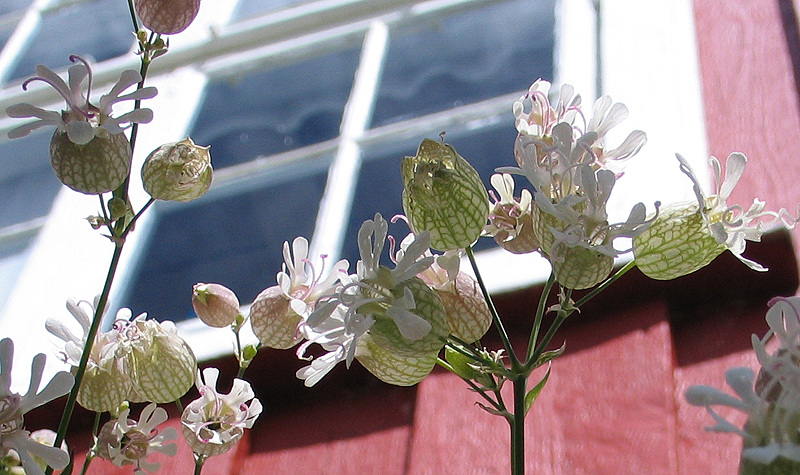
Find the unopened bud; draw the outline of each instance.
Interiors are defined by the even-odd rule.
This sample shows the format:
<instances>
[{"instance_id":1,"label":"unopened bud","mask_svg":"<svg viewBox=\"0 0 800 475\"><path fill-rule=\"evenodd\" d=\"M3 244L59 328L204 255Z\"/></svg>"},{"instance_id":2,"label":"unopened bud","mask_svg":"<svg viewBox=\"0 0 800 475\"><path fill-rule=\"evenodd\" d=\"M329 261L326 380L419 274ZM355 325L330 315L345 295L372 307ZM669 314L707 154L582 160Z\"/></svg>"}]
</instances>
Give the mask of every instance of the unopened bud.
<instances>
[{"instance_id":1,"label":"unopened bud","mask_svg":"<svg viewBox=\"0 0 800 475\"><path fill-rule=\"evenodd\" d=\"M420 145L415 157L404 157L402 164L402 174L404 183L403 200L403 208L415 233L429 231L431 235L431 248L443 251L468 247L476 241L488 219L489 209L488 194L476 170L449 145L425 138Z\"/></svg>"},{"instance_id":2,"label":"unopened bud","mask_svg":"<svg viewBox=\"0 0 800 475\"><path fill-rule=\"evenodd\" d=\"M215 283L208 284L202 283L194 284L192 298L192 305L198 317L207 325L218 328L225 327L234 323L240 314L239 309L239 302L235 293L226 287Z\"/></svg>"},{"instance_id":3,"label":"unopened bud","mask_svg":"<svg viewBox=\"0 0 800 475\"><path fill-rule=\"evenodd\" d=\"M436 290L443 303L446 314L447 324L451 334L466 342L471 343L483 337L491 325L492 321L492 315L476 280L464 272L459 272L454 282L452 289L444 290Z\"/></svg>"},{"instance_id":4,"label":"unopened bud","mask_svg":"<svg viewBox=\"0 0 800 475\"><path fill-rule=\"evenodd\" d=\"M189 137L179 142L165 144L152 151L145 161L142 171L142 177L145 190L155 199L184 202L193 200L203 195L211 186L213 172L211 164L211 159L208 146L197 146Z\"/></svg>"},{"instance_id":5,"label":"unopened bud","mask_svg":"<svg viewBox=\"0 0 800 475\"><path fill-rule=\"evenodd\" d=\"M58 178L63 184L76 191L86 194L100 194L114 190L121 185L130 172L131 160L131 151L129 142L124 133L111 135L103 129L97 129L96 136L86 144L77 144L71 141L66 132L57 129L52 138L50 144L51 164Z\"/></svg>"},{"instance_id":6,"label":"unopened bud","mask_svg":"<svg viewBox=\"0 0 800 475\"><path fill-rule=\"evenodd\" d=\"M195 18L199 10L200 4L200 0L136 0L136 11L144 26L156 33L169 35L178 33L186 29L192 22Z\"/></svg>"}]
</instances>

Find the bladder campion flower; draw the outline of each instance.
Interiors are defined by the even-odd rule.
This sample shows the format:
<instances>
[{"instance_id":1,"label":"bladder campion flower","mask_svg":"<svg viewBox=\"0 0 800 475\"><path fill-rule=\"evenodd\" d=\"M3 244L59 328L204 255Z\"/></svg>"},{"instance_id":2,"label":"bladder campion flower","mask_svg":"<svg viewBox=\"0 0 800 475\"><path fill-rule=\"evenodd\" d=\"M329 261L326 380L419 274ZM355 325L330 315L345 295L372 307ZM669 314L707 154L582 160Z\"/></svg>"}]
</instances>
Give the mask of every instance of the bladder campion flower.
<instances>
[{"instance_id":1,"label":"bladder campion flower","mask_svg":"<svg viewBox=\"0 0 800 475\"><path fill-rule=\"evenodd\" d=\"M192 297L192 305L198 317L204 323L212 327L220 328L228 326L232 324L240 314L239 307L239 300L234 292L221 284L211 283L198 283L193 286Z\"/></svg>"},{"instance_id":2,"label":"bladder campion flower","mask_svg":"<svg viewBox=\"0 0 800 475\"><path fill-rule=\"evenodd\" d=\"M141 172L144 188L154 199L185 202L199 198L210 188L213 176L209 146L198 146L188 137L182 141L164 144L152 151L146 159Z\"/></svg>"},{"instance_id":3,"label":"bladder campion flower","mask_svg":"<svg viewBox=\"0 0 800 475\"><path fill-rule=\"evenodd\" d=\"M727 160L724 178L721 165L715 157L708 159L714 171L716 188L713 194L707 197L702 192L699 182L687 161L677 154L681 170L691 179L697 202L667 205L651 227L634 239L634 254L638 268L646 275L654 279L667 280L691 273L705 266L727 249L752 270L767 271L765 267L743 256L747 241L759 241L765 230L780 222L789 227L795 226L797 222L784 208L777 212L765 210L765 203L755 198L748 210L738 205L728 205L727 201L743 173L747 160L742 153L731 153Z\"/></svg>"},{"instance_id":4,"label":"bladder campion flower","mask_svg":"<svg viewBox=\"0 0 800 475\"><path fill-rule=\"evenodd\" d=\"M39 387L42 379L46 358L44 354L37 354L32 361L30 385L26 394L22 395L10 391L14 347L12 339L0 339L0 457L5 456L11 449L16 452L26 473L30 475L44 475L34 457L38 458L51 467L58 469L65 468L71 459L65 450L42 444L35 440L28 431L24 429L24 415L31 410L68 393L72 387L74 380L72 375L63 371L58 372L39 393Z\"/></svg>"},{"instance_id":5,"label":"bladder campion flower","mask_svg":"<svg viewBox=\"0 0 800 475\"><path fill-rule=\"evenodd\" d=\"M770 329L763 339L753 335L752 341L755 352L762 366L758 376L749 368L741 367L729 369L726 373L726 381L738 396L737 398L709 386L692 386L685 393L688 403L706 408L717 424L706 430L735 433L743 438L741 474L795 474L800 467L800 374L800 297L778 298L772 299L766 318ZM748 416L746 424L740 428L723 418L712 406L728 406L743 412ZM768 342L774 338L780 344L771 354L766 347Z\"/></svg>"},{"instance_id":6,"label":"bladder campion flower","mask_svg":"<svg viewBox=\"0 0 800 475\"><path fill-rule=\"evenodd\" d=\"M135 5L137 13L145 27L156 33L169 35L179 33L186 29L192 22L198 13L201 0L136 0Z\"/></svg>"},{"instance_id":7,"label":"bladder campion flower","mask_svg":"<svg viewBox=\"0 0 800 475\"><path fill-rule=\"evenodd\" d=\"M134 474L143 474L145 470L152 473L160 469L160 463L148 462L147 459L151 453L162 453L173 457L177 452L177 444L165 442L177 439L178 435L177 429L170 427L160 431L156 427L168 420L167 412L163 408L157 407L155 403L149 403L142 411L138 422L128 418L130 412L129 408L124 409L116 419L112 419L105 423L98 435L97 442L97 452L100 457L110 461L116 466L135 465Z\"/></svg>"},{"instance_id":8,"label":"bladder campion flower","mask_svg":"<svg viewBox=\"0 0 800 475\"><path fill-rule=\"evenodd\" d=\"M112 108L115 103L130 100L140 100L154 97L158 91L153 87L145 87L128 94L121 95L124 91L142 80L140 73L133 70L125 70L109 93L102 96L96 106L89 102L92 83L92 71L87 61L77 56L70 56L70 60L77 63L68 69L68 83L44 65L35 66L37 75L23 83L23 90L33 81L43 81L52 86L66 101L67 109L60 112L48 111L26 103L11 106L6 109L8 116L14 118L34 117L40 119L11 130L8 134L11 139L22 137L43 126L57 126L50 145L51 164L60 181L74 190L88 194L99 194L116 189L129 174L131 157L130 143L123 132L124 126L134 123L145 123L152 120L152 111L143 107L112 118ZM86 81L86 96L82 93Z\"/></svg>"},{"instance_id":9,"label":"bladder campion flower","mask_svg":"<svg viewBox=\"0 0 800 475\"><path fill-rule=\"evenodd\" d=\"M239 378L233 379L233 386L229 394L221 394L216 390L219 373L218 368L205 368L202 374L198 371L196 384L200 397L187 405L182 415L182 434L195 454L200 457L208 457L223 454L239 441L244 433L244 429L251 428L263 409L261 403L256 399L249 383Z\"/></svg>"},{"instance_id":10,"label":"bladder campion flower","mask_svg":"<svg viewBox=\"0 0 800 475\"><path fill-rule=\"evenodd\" d=\"M442 251L468 247L477 240L488 219L488 197L487 192L477 172L451 145L424 138L415 156L404 158L402 162L402 175L404 184L403 197L403 209L414 232L419 234L425 231L430 233L431 248Z\"/></svg>"},{"instance_id":11,"label":"bladder campion flower","mask_svg":"<svg viewBox=\"0 0 800 475\"><path fill-rule=\"evenodd\" d=\"M484 229L484 234L493 237L497 244L504 249L515 254L521 254L533 252L541 247L533 229L532 212L532 196L529 190L523 188L520 198L515 198L513 194L514 190L514 181L512 176L508 174L494 174L491 178L491 182L499 197L490 192L494 199L494 203L489 216L489 223Z\"/></svg>"},{"instance_id":12,"label":"bladder campion flower","mask_svg":"<svg viewBox=\"0 0 800 475\"><path fill-rule=\"evenodd\" d=\"M414 383L431 371L436 358L428 365L431 355L439 352L448 333L445 313L441 300L417 275L431 265L433 256L422 257L429 249L429 233L425 232L415 237L393 269L380 265L380 259L388 233L388 224L379 213L374 219L365 221L359 230L358 243L361 259L357 264L357 275L342 277L339 285L320 298L314 311L299 328L307 340L296 351L300 358L311 359L304 354L312 343L320 344L328 353L313 360L310 365L300 369L296 374L309 386L315 384L339 362L344 360L348 366L360 353L365 359L372 355L381 354L374 362L384 361L391 364L386 373L375 371L376 367L368 363L364 365L378 377L393 384L414 384L404 377L396 381L393 376L402 376L404 365L413 360L414 364L425 359L424 373L415 370Z\"/></svg>"},{"instance_id":13,"label":"bladder campion flower","mask_svg":"<svg viewBox=\"0 0 800 475\"><path fill-rule=\"evenodd\" d=\"M255 299L250 310L250 319L253 330L261 343L269 348L289 349L302 339L297 326L314 311L316 300L332 289L341 277L346 276L348 263L345 259L337 262L326 278L316 274L314 267L308 259L308 241L302 237L296 237L292 243L291 250L288 242L284 242L283 249L284 262L282 271L277 274L277 284L262 291ZM310 275L305 269L310 269Z\"/></svg>"}]
</instances>

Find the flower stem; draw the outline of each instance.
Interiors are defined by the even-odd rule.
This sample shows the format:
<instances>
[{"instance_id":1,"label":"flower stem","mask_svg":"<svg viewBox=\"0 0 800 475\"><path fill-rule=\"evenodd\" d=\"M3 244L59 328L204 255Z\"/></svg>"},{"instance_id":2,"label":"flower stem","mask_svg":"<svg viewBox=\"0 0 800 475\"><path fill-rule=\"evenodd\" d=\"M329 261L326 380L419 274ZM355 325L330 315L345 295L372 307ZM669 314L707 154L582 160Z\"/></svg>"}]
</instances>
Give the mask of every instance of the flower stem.
<instances>
[{"instance_id":1,"label":"flower stem","mask_svg":"<svg viewBox=\"0 0 800 475\"><path fill-rule=\"evenodd\" d=\"M195 466L194 475L200 475L204 464L206 460L206 457L197 455L195 457Z\"/></svg>"},{"instance_id":2,"label":"flower stem","mask_svg":"<svg viewBox=\"0 0 800 475\"><path fill-rule=\"evenodd\" d=\"M511 453L512 475L525 475L525 414L526 410L525 403L527 380L527 375L520 375L512 381L514 394L514 414L511 423Z\"/></svg>"},{"instance_id":3,"label":"flower stem","mask_svg":"<svg viewBox=\"0 0 800 475\"><path fill-rule=\"evenodd\" d=\"M74 384L69 394L59 426L54 446L59 447L64 440L75 406L78 394L88 363L91 352L107 303L110 290L120 259L122 251L125 241L121 241L115 246L105 283L96 307L92 322L86 336L86 340L82 355L74 377ZM47 475L52 474L52 468L48 467Z\"/></svg>"},{"instance_id":4,"label":"flower stem","mask_svg":"<svg viewBox=\"0 0 800 475\"><path fill-rule=\"evenodd\" d=\"M537 341L543 317L546 310L546 302L548 297L555 282L555 274L552 271L542 291L536 313L528 345L526 357L526 364L530 361Z\"/></svg>"},{"instance_id":5,"label":"flower stem","mask_svg":"<svg viewBox=\"0 0 800 475\"><path fill-rule=\"evenodd\" d=\"M466 252L478 283L481 289L484 298L490 310L494 324L500 336L501 340L510 359L512 368L519 368L521 364L514 351L511 343L502 321L499 316L495 306L487 290L478 268L472 248L471 246L466 248Z\"/></svg>"}]
</instances>

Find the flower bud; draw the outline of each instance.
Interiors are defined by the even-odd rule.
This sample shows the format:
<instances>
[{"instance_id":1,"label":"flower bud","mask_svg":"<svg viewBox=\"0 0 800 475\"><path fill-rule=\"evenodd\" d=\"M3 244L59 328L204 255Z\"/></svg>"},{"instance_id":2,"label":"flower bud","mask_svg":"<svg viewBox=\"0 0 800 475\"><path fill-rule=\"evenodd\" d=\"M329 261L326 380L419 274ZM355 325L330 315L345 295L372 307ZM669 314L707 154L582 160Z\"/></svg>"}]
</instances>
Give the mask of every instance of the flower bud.
<instances>
[{"instance_id":1,"label":"flower bud","mask_svg":"<svg viewBox=\"0 0 800 475\"><path fill-rule=\"evenodd\" d=\"M378 344L370 334L366 334L359 342L356 351L356 359L371 373L383 382L398 386L411 386L418 383L431 372L436 363L439 349L414 355L406 354L398 354Z\"/></svg>"},{"instance_id":2,"label":"flower bud","mask_svg":"<svg viewBox=\"0 0 800 475\"><path fill-rule=\"evenodd\" d=\"M436 290L442 301L445 310L447 324L451 334L466 342L471 343L481 338L488 330L492 322L492 316L477 281L464 272L459 272L455 280L452 290Z\"/></svg>"},{"instance_id":3,"label":"flower bud","mask_svg":"<svg viewBox=\"0 0 800 475\"><path fill-rule=\"evenodd\" d=\"M219 284L213 283L209 284L201 283L193 285L192 305L198 317L207 325L212 327L221 328L231 325L239 315L239 302L237 297L233 291Z\"/></svg>"},{"instance_id":4,"label":"flower bud","mask_svg":"<svg viewBox=\"0 0 800 475\"><path fill-rule=\"evenodd\" d=\"M177 333L175 326L172 322L159 323L153 320L138 319L133 322L139 333L139 339L134 342L129 356L134 377L134 388L143 400L158 403L172 402L183 396L194 383L197 366L196 359L190 347Z\"/></svg>"},{"instance_id":5,"label":"flower bud","mask_svg":"<svg viewBox=\"0 0 800 475\"><path fill-rule=\"evenodd\" d=\"M76 191L86 194L101 194L116 189L127 177L130 171L131 161L131 151L129 142L124 133L111 134L102 129L97 129L95 137L85 144L76 144L69 139L67 132L57 130L52 137L50 144L51 165L55 172L57 177L63 184Z\"/></svg>"},{"instance_id":6,"label":"flower bud","mask_svg":"<svg viewBox=\"0 0 800 475\"><path fill-rule=\"evenodd\" d=\"M142 178L145 190L155 199L184 202L193 200L203 195L211 186L213 172L211 162L209 147L197 146L189 137L179 142L165 144L152 151L146 159L142 169Z\"/></svg>"},{"instance_id":7,"label":"flower bud","mask_svg":"<svg viewBox=\"0 0 800 475\"><path fill-rule=\"evenodd\" d=\"M274 349L288 349L295 345L300 339L297 329L298 324L302 321L302 317L291 308L291 300L286 297L279 286L273 286L262 291L253 302L250 312L250 319L253 331L263 345Z\"/></svg>"},{"instance_id":8,"label":"flower bud","mask_svg":"<svg viewBox=\"0 0 800 475\"><path fill-rule=\"evenodd\" d=\"M649 228L633 240L633 250L637 267L648 277L659 280L670 280L696 271L708 264L726 249L725 245L718 243L705 222L697 204L693 204L662 209L659 216Z\"/></svg>"},{"instance_id":9,"label":"flower bud","mask_svg":"<svg viewBox=\"0 0 800 475\"><path fill-rule=\"evenodd\" d=\"M476 241L488 219L489 209L488 194L476 170L449 145L425 138L420 145L415 157L404 157L402 164L402 174L404 183L403 200L403 208L415 233L429 231L431 235L431 248L443 251L467 247Z\"/></svg>"},{"instance_id":10,"label":"flower bud","mask_svg":"<svg viewBox=\"0 0 800 475\"><path fill-rule=\"evenodd\" d=\"M199 10L200 4L200 0L136 0L136 11L144 26L154 32L167 35L179 33L187 28L195 18Z\"/></svg>"},{"instance_id":11,"label":"flower bud","mask_svg":"<svg viewBox=\"0 0 800 475\"><path fill-rule=\"evenodd\" d=\"M449 347L445 347L445 359L452 369L455 374L466 380L472 380L480 373L470 364L474 361L464 354Z\"/></svg>"}]
</instances>

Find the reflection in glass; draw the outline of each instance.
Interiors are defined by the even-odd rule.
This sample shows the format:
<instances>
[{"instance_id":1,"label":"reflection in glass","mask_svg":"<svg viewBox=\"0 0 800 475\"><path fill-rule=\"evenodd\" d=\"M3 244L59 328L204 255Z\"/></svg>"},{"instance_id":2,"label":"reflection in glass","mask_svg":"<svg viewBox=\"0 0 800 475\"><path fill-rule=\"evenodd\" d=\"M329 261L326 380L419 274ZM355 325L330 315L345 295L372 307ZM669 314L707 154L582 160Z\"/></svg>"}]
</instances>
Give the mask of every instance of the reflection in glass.
<instances>
[{"instance_id":1,"label":"reflection in glass","mask_svg":"<svg viewBox=\"0 0 800 475\"><path fill-rule=\"evenodd\" d=\"M222 78L213 81L208 85L204 101L191 133L196 143L211 146L214 168L220 168L335 138L338 134L343 110L349 94L358 60L358 50L346 50L277 69L264 70L248 73L244 77Z\"/></svg>"},{"instance_id":2,"label":"reflection in glass","mask_svg":"<svg viewBox=\"0 0 800 475\"><path fill-rule=\"evenodd\" d=\"M552 79L554 0L515 0L492 4L446 16L399 25L392 33L373 119L373 126L378 126L431 113L517 91L524 91L537 78Z\"/></svg>"},{"instance_id":3,"label":"reflection in glass","mask_svg":"<svg viewBox=\"0 0 800 475\"><path fill-rule=\"evenodd\" d=\"M34 69L37 64L43 64L53 69L70 66L69 55L77 55L98 62L119 56L129 52L134 42L133 29L128 8L127 2L116 0L95 0L66 6L47 11L43 16L39 29L28 48L21 54L14 70L9 77L13 79L25 78L34 74Z\"/></svg>"}]
</instances>

